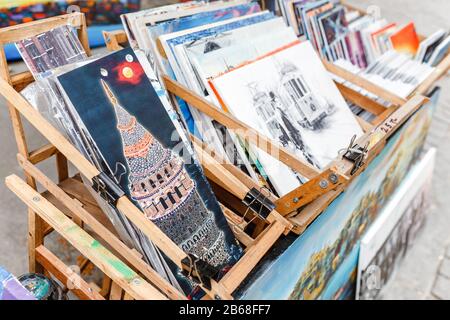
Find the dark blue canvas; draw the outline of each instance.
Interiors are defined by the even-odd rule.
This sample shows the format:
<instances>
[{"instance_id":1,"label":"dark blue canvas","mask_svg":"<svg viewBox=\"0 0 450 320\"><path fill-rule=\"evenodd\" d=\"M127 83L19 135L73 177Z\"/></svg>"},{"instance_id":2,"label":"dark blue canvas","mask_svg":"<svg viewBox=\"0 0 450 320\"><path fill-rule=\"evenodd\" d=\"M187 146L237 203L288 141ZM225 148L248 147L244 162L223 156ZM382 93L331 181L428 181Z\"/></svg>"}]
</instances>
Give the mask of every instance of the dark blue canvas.
<instances>
[{"instance_id":1,"label":"dark blue canvas","mask_svg":"<svg viewBox=\"0 0 450 320\"><path fill-rule=\"evenodd\" d=\"M58 82L77 114L88 131L87 135L92 139L106 163L105 171L115 172L114 176L122 188L150 220L160 227L166 234L186 252L191 253L211 264L222 274L240 258L242 252L229 227L217 201L200 167L193 157L186 141L182 139L172 120L131 49L124 49L69 72L58 77ZM193 283L179 275L186 293L190 294L195 287ZM125 172L116 168L126 168Z\"/></svg>"}]
</instances>

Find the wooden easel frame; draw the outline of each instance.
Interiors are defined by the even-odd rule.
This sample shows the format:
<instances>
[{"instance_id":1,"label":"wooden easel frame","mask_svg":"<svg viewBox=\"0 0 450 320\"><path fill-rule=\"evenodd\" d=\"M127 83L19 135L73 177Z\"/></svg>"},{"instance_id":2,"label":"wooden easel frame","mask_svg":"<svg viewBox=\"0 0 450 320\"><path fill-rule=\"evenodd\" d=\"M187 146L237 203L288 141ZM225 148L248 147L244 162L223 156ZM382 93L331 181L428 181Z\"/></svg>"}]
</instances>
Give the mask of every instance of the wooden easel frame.
<instances>
[{"instance_id":1,"label":"wooden easel frame","mask_svg":"<svg viewBox=\"0 0 450 320\"><path fill-rule=\"evenodd\" d=\"M44 237L53 230L57 231L87 258L104 272L112 282L107 292L113 298L156 299L166 298L181 299L185 297L162 278L133 251L121 242L113 232L104 227L100 222L100 218L84 208L88 205L94 206L92 198L77 178L69 178L67 158L81 174L91 182L101 173L36 110L17 92L34 81L29 72L14 75L10 74L4 53L4 44L28 38L62 25L70 24L79 29L79 36L87 53L90 54L86 33L84 15L77 13L67 15L38 21L8 28L0 29L0 51L2 55L0 87L2 95L7 99L19 149L18 161L26 173L27 184L16 176L7 177L6 184L14 192L28 205L30 216L29 259L31 272L50 272L61 281L67 281L69 275L64 264L44 247ZM232 299L232 293L241 283L280 236L287 233L292 229L292 225L275 210L271 210L264 220L264 226L255 238L233 228L238 239L246 249L244 255L219 282L212 280L209 288L201 284L208 297L214 299ZM116 207L180 268L192 272L196 277L196 271L192 265L186 265L187 255L150 221L146 219L140 210L126 197L122 196L117 200ZM204 153L202 157L205 170L213 181L220 182L223 187L239 199L244 199L251 190L208 154ZM51 143L32 152L28 151L22 120L22 115ZM58 185L45 176L35 165L53 156L57 156ZM120 260L102 245L88 246L95 241L79 226L88 225L115 253L126 261ZM76 280L83 284L73 291L83 298L99 298L88 294L94 291L79 276ZM241 224L244 228L247 223L242 217L222 205L226 218L236 225ZM37 192L37 181L48 190L41 195ZM117 262L122 266L120 274L117 269ZM65 208L64 212L57 207L61 205ZM146 280L140 277L138 271ZM102 254L106 261L102 261Z\"/></svg>"}]
</instances>

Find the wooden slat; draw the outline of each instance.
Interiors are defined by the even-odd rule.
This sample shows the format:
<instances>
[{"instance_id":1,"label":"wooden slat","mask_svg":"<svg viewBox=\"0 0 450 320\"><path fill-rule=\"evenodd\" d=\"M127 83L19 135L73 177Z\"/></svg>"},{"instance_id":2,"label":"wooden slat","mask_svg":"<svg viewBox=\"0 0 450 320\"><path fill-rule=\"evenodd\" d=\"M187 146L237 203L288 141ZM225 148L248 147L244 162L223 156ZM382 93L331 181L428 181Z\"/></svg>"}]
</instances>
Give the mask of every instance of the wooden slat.
<instances>
[{"instance_id":1,"label":"wooden slat","mask_svg":"<svg viewBox=\"0 0 450 320\"><path fill-rule=\"evenodd\" d=\"M239 216L227 208L223 205L221 205L222 210L235 236L245 247L249 247L250 246L254 243L254 239L253 239L246 233L242 231L245 228L246 224L242 217Z\"/></svg>"},{"instance_id":2,"label":"wooden slat","mask_svg":"<svg viewBox=\"0 0 450 320\"><path fill-rule=\"evenodd\" d=\"M48 271L54 276L63 284L69 288L77 297L83 300L104 300L104 298L85 281L79 275L74 272L63 262L45 247L44 246L40 246L36 248L36 258L39 263Z\"/></svg>"},{"instance_id":3,"label":"wooden slat","mask_svg":"<svg viewBox=\"0 0 450 320\"><path fill-rule=\"evenodd\" d=\"M280 237L283 233L285 228L281 223L275 222L266 230L262 236L257 239L251 247L247 248L246 253L219 282L228 292L233 292L248 275L267 252Z\"/></svg>"},{"instance_id":4,"label":"wooden slat","mask_svg":"<svg viewBox=\"0 0 450 320\"><path fill-rule=\"evenodd\" d=\"M126 34L123 30L116 30L114 31L103 31L103 36L108 50L113 51L117 51L123 49L123 48L122 44L126 43L128 40Z\"/></svg>"},{"instance_id":5,"label":"wooden slat","mask_svg":"<svg viewBox=\"0 0 450 320\"><path fill-rule=\"evenodd\" d=\"M25 171L31 175L48 190L66 207L76 216L88 225L98 235L122 257L129 263L146 277L151 283L156 285L161 290L169 297L173 299L185 299L184 295L168 283L156 272L121 241L106 227L107 225L97 218L91 215L85 208L81 206L79 202L72 199L61 189L37 168L20 156L18 156L19 162ZM76 195L81 195L83 191L81 191L80 184L84 187L84 192L90 195L88 191L81 182L74 179L69 179L61 184L66 186L66 190L76 190ZM92 200L87 196L80 196L81 201L96 201L91 197ZM77 184L75 188L70 188L69 185Z\"/></svg>"},{"instance_id":6,"label":"wooden slat","mask_svg":"<svg viewBox=\"0 0 450 320\"><path fill-rule=\"evenodd\" d=\"M275 202L277 211L284 216L285 216L313 201L329 191L336 189L339 186L348 182L348 179L344 176L331 169L327 169L322 173L304 184L300 187L292 191L279 199ZM333 183L330 178L331 175L335 175L337 180ZM321 182L326 183L326 186L321 186Z\"/></svg>"},{"instance_id":7,"label":"wooden slat","mask_svg":"<svg viewBox=\"0 0 450 320\"><path fill-rule=\"evenodd\" d=\"M167 76L163 76L165 86L168 91L184 100L190 105L196 108L211 118L214 119L231 130L236 130L243 139L257 146L280 161L309 179L313 178L321 172L308 163L299 159L287 149L278 145L268 138L246 125L242 122L213 105L210 102L189 90L184 86L171 79Z\"/></svg>"},{"instance_id":8,"label":"wooden slat","mask_svg":"<svg viewBox=\"0 0 450 320\"><path fill-rule=\"evenodd\" d=\"M117 283L113 282L112 281L111 287L109 299L112 300L122 300L123 290Z\"/></svg>"},{"instance_id":9,"label":"wooden slat","mask_svg":"<svg viewBox=\"0 0 450 320\"><path fill-rule=\"evenodd\" d=\"M332 63L322 59L322 61L327 70L344 79L370 92L387 101L397 105L405 104L406 100L390 92L368 80L362 77L340 67Z\"/></svg>"},{"instance_id":10,"label":"wooden slat","mask_svg":"<svg viewBox=\"0 0 450 320\"><path fill-rule=\"evenodd\" d=\"M11 175L6 178L6 184L10 190L14 192L17 196L37 213L83 255L91 261L110 278L136 299L148 300L157 299L167 299L158 290L149 284L87 233L79 227L49 202L17 176Z\"/></svg>"},{"instance_id":11,"label":"wooden slat","mask_svg":"<svg viewBox=\"0 0 450 320\"><path fill-rule=\"evenodd\" d=\"M372 130L373 129L373 125L368 122L362 118L358 116L356 116L356 118L359 124L363 130L364 132L368 132Z\"/></svg>"},{"instance_id":12,"label":"wooden slat","mask_svg":"<svg viewBox=\"0 0 450 320\"><path fill-rule=\"evenodd\" d=\"M341 83L335 82L337 86L344 98L355 104L365 110L375 115L379 115L383 113L386 109L386 107L369 98Z\"/></svg>"},{"instance_id":13,"label":"wooden slat","mask_svg":"<svg viewBox=\"0 0 450 320\"><path fill-rule=\"evenodd\" d=\"M34 81L34 79L30 71L26 71L11 76L11 82L14 88L19 92Z\"/></svg>"},{"instance_id":14,"label":"wooden slat","mask_svg":"<svg viewBox=\"0 0 450 320\"><path fill-rule=\"evenodd\" d=\"M30 152L29 157L29 161L34 164L40 163L41 162L49 158L57 153L57 148L50 144L48 144Z\"/></svg>"},{"instance_id":15,"label":"wooden slat","mask_svg":"<svg viewBox=\"0 0 450 320\"><path fill-rule=\"evenodd\" d=\"M78 28L82 26L84 21L84 14L76 12L70 14L58 16L41 20L32 21L25 24L21 24L3 28L0 29L0 43L6 44L7 43L15 42L29 38L63 25L70 24L75 27Z\"/></svg>"}]
</instances>

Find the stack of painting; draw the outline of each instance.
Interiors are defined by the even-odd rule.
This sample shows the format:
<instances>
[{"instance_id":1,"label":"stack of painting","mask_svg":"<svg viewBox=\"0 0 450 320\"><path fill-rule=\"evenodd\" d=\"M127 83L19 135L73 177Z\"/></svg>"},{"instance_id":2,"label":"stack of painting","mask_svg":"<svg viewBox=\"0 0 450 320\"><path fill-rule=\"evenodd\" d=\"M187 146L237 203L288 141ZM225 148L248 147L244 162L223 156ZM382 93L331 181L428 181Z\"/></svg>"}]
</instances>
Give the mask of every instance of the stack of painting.
<instances>
[{"instance_id":1,"label":"stack of painting","mask_svg":"<svg viewBox=\"0 0 450 320\"><path fill-rule=\"evenodd\" d=\"M427 77L444 58L450 48L450 37L446 31L440 30L421 42L413 22L401 25L396 23L391 23L381 17L379 11L364 13L345 6L336 1L326 0L279 0L279 5L286 22L293 28L301 39L308 39L322 58L347 66L347 69L404 98L408 97ZM348 66L345 62L355 67Z\"/></svg>"},{"instance_id":2,"label":"stack of painting","mask_svg":"<svg viewBox=\"0 0 450 320\"><path fill-rule=\"evenodd\" d=\"M346 147L353 136L360 136L363 132L354 116L309 43L300 43L294 31L285 24L282 18L275 17L272 13L263 11L253 2L231 1L219 2L202 7L203 11L193 4L167 7L124 16L123 20L129 37L136 40L132 44L149 53L150 61L159 74L166 74L237 118L250 127L269 137L289 150L312 167L323 169L338 156L338 151ZM197 134L219 154L223 155L261 185L270 188L275 195L283 196L307 181L305 177L286 166L263 150L246 145L235 133L181 102L180 109L191 133Z\"/></svg>"}]
</instances>

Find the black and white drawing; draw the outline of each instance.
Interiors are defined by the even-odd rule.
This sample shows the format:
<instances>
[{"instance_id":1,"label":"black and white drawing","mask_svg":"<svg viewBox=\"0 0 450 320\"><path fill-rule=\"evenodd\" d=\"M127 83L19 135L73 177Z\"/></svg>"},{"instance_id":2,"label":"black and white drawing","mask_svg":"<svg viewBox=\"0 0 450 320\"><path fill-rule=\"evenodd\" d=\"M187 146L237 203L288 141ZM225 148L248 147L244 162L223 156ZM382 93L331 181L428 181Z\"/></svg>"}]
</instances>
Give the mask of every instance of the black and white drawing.
<instances>
[{"instance_id":1,"label":"black and white drawing","mask_svg":"<svg viewBox=\"0 0 450 320\"><path fill-rule=\"evenodd\" d=\"M314 50L309 42L301 43L295 41L277 51L229 71L211 80L211 85L224 107L249 126L272 138L318 169L322 169L338 156L338 151L347 146L353 135L363 134L360 127L342 96L332 81ZM279 161L263 152L258 152L261 162L278 193L284 195L305 181Z\"/></svg>"}]
</instances>

